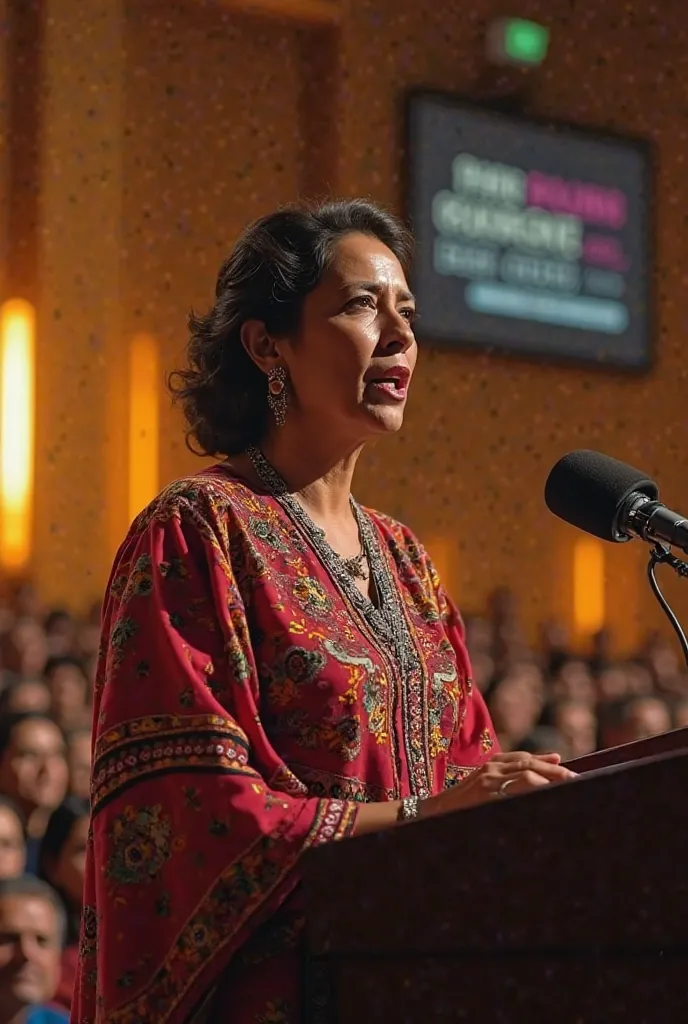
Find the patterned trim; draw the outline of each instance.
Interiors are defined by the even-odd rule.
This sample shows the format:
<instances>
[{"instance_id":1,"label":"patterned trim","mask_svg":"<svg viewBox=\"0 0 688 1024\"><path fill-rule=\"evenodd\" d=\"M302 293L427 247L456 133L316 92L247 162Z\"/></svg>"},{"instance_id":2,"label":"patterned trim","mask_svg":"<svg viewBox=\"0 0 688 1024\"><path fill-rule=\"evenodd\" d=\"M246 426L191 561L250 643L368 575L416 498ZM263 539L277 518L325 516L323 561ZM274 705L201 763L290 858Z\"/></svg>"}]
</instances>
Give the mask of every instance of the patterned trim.
<instances>
[{"instance_id":1,"label":"patterned trim","mask_svg":"<svg viewBox=\"0 0 688 1024\"><path fill-rule=\"evenodd\" d=\"M259 478L311 546L333 581L359 615L378 642L383 645L400 684L404 739L409 768L411 792L424 799L432 790L432 775L427 726L426 687L414 634L390 564L391 554L383 554L382 537L366 511L350 496L350 505L358 525L378 598L377 605L362 593L336 553L328 543L322 530L315 525L303 507L289 491L286 483L257 447L250 446L246 452Z\"/></svg>"},{"instance_id":2,"label":"patterned trim","mask_svg":"<svg viewBox=\"0 0 688 1024\"><path fill-rule=\"evenodd\" d=\"M106 733L100 738L95 753L92 781L92 808L94 816L105 803L136 782L142 779L177 771L211 771L262 778L248 763L248 743L245 734L235 725L221 716L198 715L194 716L157 716L129 721Z\"/></svg>"},{"instance_id":3,"label":"patterned trim","mask_svg":"<svg viewBox=\"0 0 688 1024\"><path fill-rule=\"evenodd\" d=\"M447 764L445 776L445 789L450 788L456 785L464 780L474 772L481 766L462 766Z\"/></svg>"},{"instance_id":4,"label":"patterned trim","mask_svg":"<svg viewBox=\"0 0 688 1024\"><path fill-rule=\"evenodd\" d=\"M313 824L303 846L275 840L273 836L264 836L219 876L178 935L169 953L147 987L136 997L108 1014L108 1024L141 1024L144 1020L165 1024L201 973L232 940L244 923L283 881L306 848L350 835L354 829L357 811L354 805L335 800L321 800L318 804Z\"/></svg>"},{"instance_id":5,"label":"patterned trim","mask_svg":"<svg viewBox=\"0 0 688 1024\"><path fill-rule=\"evenodd\" d=\"M291 766L295 775L307 785L303 786L311 796L326 797L358 802L381 802L395 799L394 790L364 782L359 779L317 769L293 762Z\"/></svg>"}]
</instances>

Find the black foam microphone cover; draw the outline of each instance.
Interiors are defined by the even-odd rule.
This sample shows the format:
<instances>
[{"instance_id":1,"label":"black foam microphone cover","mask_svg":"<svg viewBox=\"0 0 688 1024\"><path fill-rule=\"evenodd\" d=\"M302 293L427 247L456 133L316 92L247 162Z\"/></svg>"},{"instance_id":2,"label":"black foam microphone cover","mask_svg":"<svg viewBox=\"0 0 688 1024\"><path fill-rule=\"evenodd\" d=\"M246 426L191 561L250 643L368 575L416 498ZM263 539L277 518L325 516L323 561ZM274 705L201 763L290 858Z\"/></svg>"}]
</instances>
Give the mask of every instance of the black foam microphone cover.
<instances>
[{"instance_id":1,"label":"black foam microphone cover","mask_svg":"<svg viewBox=\"0 0 688 1024\"><path fill-rule=\"evenodd\" d=\"M603 540L614 542L626 541L631 538L618 530L618 514L626 498L633 492L638 492L655 501L658 497L658 487L646 474L618 460L597 452L586 450L578 450L565 455L551 470L545 485L545 502L551 512L568 523Z\"/></svg>"}]
</instances>

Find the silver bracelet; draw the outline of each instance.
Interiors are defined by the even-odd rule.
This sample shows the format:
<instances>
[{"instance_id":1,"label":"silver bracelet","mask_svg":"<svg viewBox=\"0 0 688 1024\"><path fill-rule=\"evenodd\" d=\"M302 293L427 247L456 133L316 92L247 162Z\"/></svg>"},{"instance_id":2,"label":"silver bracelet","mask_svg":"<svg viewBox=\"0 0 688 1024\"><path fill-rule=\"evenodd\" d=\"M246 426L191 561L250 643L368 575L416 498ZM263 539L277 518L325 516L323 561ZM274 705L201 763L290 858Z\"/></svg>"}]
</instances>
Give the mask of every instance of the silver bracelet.
<instances>
[{"instance_id":1,"label":"silver bracelet","mask_svg":"<svg viewBox=\"0 0 688 1024\"><path fill-rule=\"evenodd\" d=\"M415 795L402 798L397 817L397 822L406 822L419 817L419 808L420 798Z\"/></svg>"}]
</instances>

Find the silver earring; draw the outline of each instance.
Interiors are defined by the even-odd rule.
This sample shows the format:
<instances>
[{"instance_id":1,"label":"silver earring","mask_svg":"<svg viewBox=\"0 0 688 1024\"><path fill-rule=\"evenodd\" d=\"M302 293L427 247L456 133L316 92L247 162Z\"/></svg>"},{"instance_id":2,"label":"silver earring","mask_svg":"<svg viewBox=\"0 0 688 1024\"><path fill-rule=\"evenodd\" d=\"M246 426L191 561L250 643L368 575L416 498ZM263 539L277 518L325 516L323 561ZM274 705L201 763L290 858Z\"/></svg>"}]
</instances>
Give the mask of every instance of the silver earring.
<instances>
[{"instance_id":1,"label":"silver earring","mask_svg":"<svg viewBox=\"0 0 688 1024\"><path fill-rule=\"evenodd\" d=\"M268 374L268 393L267 398L268 404L273 414L278 427L282 427L285 422L288 403L287 373L284 367L280 366L276 366L271 369Z\"/></svg>"}]
</instances>

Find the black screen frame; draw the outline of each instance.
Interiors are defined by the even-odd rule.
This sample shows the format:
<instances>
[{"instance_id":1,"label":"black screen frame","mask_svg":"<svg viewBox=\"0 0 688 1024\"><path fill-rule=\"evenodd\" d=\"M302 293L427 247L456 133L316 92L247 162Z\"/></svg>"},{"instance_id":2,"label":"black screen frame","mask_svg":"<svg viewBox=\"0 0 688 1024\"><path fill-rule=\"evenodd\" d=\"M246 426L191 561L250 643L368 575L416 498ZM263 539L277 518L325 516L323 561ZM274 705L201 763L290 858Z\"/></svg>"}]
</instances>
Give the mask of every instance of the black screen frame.
<instances>
[{"instance_id":1,"label":"black screen frame","mask_svg":"<svg viewBox=\"0 0 688 1024\"><path fill-rule=\"evenodd\" d=\"M644 361L633 365L613 359L595 359L570 353L529 348L525 350L501 345L497 342L472 339L465 334L458 334L452 341L423 331L422 310L417 332L420 344L445 351L473 352L477 357L491 355L533 364L592 369L601 373L610 372L628 377L647 377L656 368L658 319L656 281L657 221L656 183L657 179L657 148L655 142L646 137L534 115L504 109L499 103L480 102L463 95L424 87L414 87L403 94L403 134L402 147L404 155L402 180L404 216L413 232L415 182L414 167L413 109L416 103L429 101L455 110L487 114L525 129L548 128L560 134L586 141L600 141L633 149L641 155L643 162L643 183L648 199L642 232L647 265L650 269L647 282L647 300L644 321L647 342Z\"/></svg>"}]
</instances>

